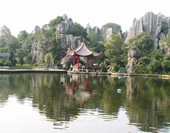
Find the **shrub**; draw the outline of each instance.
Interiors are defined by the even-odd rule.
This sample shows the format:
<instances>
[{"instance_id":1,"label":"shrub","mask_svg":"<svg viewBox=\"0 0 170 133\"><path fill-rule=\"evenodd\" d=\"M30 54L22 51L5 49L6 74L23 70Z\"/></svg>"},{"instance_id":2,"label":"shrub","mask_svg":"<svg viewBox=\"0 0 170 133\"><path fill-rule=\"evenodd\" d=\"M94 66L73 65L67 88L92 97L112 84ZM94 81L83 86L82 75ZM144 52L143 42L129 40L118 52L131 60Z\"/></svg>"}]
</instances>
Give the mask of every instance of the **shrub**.
<instances>
[{"instance_id":1,"label":"shrub","mask_svg":"<svg viewBox=\"0 0 170 133\"><path fill-rule=\"evenodd\" d=\"M107 72L107 68L104 64L104 66L102 66L102 72Z\"/></svg>"},{"instance_id":2,"label":"shrub","mask_svg":"<svg viewBox=\"0 0 170 133\"><path fill-rule=\"evenodd\" d=\"M3 66L3 64L4 63L0 62L0 66Z\"/></svg>"},{"instance_id":3,"label":"shrub","mask_svg":"<svg viewBox=\"0 0 170 133\"><path fill-rule=\"evenodd\" d=\"M12 67L11 61L7 60L3 63L3 66L7 66Z\"/></svg>"},{"instance_id":4,"label":"shrub","mask_svg":"<svg viewBox=\"0 0 170 133\"><path fill-rule=\"evenodd\" d=\"M159 72L163 69L161 65L161 62L158 60L154 59L150 62L149 66L149 70L153 73Z\"/></svg>"},{"instance_id":5,"label":"shrub","mask_svg":"<svg viewBox=\"0 0 170 133\"><path fill-rule=\"evenodd\" d=\"M38 66L38 63L36 63L32 66Z\"/></svg>"}]
</instances>

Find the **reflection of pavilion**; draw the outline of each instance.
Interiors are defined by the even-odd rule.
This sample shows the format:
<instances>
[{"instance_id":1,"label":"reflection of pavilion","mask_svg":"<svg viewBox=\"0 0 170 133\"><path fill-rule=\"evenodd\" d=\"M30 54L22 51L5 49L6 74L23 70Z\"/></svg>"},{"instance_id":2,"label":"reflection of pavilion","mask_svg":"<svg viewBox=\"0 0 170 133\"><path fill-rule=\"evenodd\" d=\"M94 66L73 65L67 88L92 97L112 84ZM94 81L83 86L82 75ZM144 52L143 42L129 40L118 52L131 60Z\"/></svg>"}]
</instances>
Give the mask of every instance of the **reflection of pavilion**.
<instances>
[{"instance_id":1,"label":"reflection of pavilion","mask_svg":"<svg viewBox=\"0 0 170 133\"><path fill-rule=\"evenodd\" d=\"M68 52L65 51L66 54L73 57L73 66L75 66L75 59L76 55L78 58L77 62L78 66L77 68L79 69L79 57L87 57L87 65L86 69L89 69L89 63L88 65L89 61L89 56L91 59L91 69L93 66L93 57L96 57L101 55L102 53L95 52L89 49L84 42L84 38L83 40L83 43L77 48L74 50L72 50Z\"/></svg>"},{"instance_id":2,"label":"reflection of pavilion","mask_svg":"<svg viewBox=\"0 0 170 133\"><path fill-rule=\"evenodd\" d=\"M72 75L72 77L70 77L70 83L72 84L66 83L64 83L65 89L66 87L65 93L72 96L73 97L78 101L79 101L80 105L81 105L81 107L84 102L85 101L89 99L92 95L102 95L97 91L92 89L93 80L91 76L90 81L90 88L89 85L89 79L88 75L85 76L85 80L84 78L82 79L81 80L84 81L85 81L85 85L83 84L84 82L81 82L80 79L78 75Z\"/></svg>"}]
</instances>

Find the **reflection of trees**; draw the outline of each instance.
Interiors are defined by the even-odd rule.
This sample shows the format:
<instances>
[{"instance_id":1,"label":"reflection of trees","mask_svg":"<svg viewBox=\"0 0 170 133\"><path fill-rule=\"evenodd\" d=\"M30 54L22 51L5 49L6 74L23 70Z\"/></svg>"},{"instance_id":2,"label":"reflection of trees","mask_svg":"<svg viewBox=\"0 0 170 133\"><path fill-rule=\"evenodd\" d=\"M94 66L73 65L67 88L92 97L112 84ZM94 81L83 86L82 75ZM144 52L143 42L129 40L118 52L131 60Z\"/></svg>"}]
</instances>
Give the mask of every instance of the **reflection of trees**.
<instances>
[{"instance_id":1,"label":"reflection of trees","mask_svg":"<svg viewBox=\"0 0 170 133\"><path fill-rule=\"evenodd\" d=\"M13 94L17 95L18 99L22 100L22 99L26 97L30 97L30 92L29 88L30 84L30 78L31 78L29 74L9 74L11 75L5 74L7 75L3 74L5 75L1 75L1 77L6 77L2 79L4 80L1 80L0 85L0 100L1 102L5 102L8 98L9 95L15 95Z\"/></svg>"},{"instance_id":2,"label":"reflection of trees","mask_svg":"<svg viewBox=\"0 0 170 133\"><path fill-rule=\"evenodd\" d=\"M50 119L54 120L54 125L57 125L56 121L71 121L76 118L77 115L84 112L87 113L95 111L98 112L99 118L105 119L112 120L117 117L119 110L122 106L125 107L128 116L130 120L130 124L133 124L139 127L143 131L157 131L163 127L167 127L168 126L166 122L170 121L170 91L169 87L170 81L166 80L147 78L113 78L109 76L74 75L58 74L12 74L8 75L4 75L5 77L1 78L0 87L0 103L4 102L8 99L9 95L16 95L20 101L27 97L31 97L33 100L33 107L39 108L40 112L46 115ZM122 89L122 93L117 93L117 89Z\"/></svg>"},{"instance_id":3,"label":"reflection of trees","mask_svg":"<svg viewBox=\"0 0 170 133\"><path fill-rule=\"evenodd\" d=\"M156 131L162 127L169 125L165 123L170 120L170 103L169 104L170 99L169 94L170 94L170 90L168 90L168 88L169 80L154 79L136 78L129 78L126 80L127 88L127 99L125 105L126 110L128 115L130 119L130 123L132 123L137 124L142 131Z\"/></svg>"},{"instance_id":4,"label":"reflection of trees","mask_svg":"<svg viewBox=\"0 0 170 133\"><path fill-rule=\"evenodd\" d=\"M36 83L36 90L34 89L33 103L39 105L39 109L45 113L48 118L62 121L63 120L69 121L70 119L70 117L75 116L77 113L78 109L76 106L75 99L72 98L67 95L64 95L64 89L62 85L60 83L60 76L62 75L57 75L50 74L46 75L42 75L40 76L38 75L34 78L32 86L33 88ZM42 84L37 83L35 82L39 82Z\"/></svg>"},{"instance_id":5,"label":"reflection of trees","mask_svg":"<svg viewBox=\"0 0 170 133\"><path fill-rule=\"evenodd\" d=\"M103 85L104 89L102 102L101 107L103 110L109 114L113 114L113 113L117 115L117 114L119 110L120 106L123 106L123 102L125 97L124 98L125 94L125 91L124 91L126 88L125 84L122 84L122 83L118 81L120 80L117 78L109 78L103 82ZM122 94L117 93L117 89L119 89L120 87L123 91L122 90Z\"/></svg>"}]
</instances>

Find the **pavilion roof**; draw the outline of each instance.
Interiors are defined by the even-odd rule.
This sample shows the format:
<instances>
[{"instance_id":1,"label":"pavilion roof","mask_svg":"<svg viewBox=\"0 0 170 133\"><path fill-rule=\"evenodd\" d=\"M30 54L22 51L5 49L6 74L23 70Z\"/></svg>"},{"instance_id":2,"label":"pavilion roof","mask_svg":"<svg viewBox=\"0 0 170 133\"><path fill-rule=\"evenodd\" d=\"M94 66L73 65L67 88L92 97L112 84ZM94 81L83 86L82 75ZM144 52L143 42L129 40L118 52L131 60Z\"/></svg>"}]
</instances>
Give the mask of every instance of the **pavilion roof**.
<instances>
[{"instance_id":1,"label":"pavilion roof","mask_svg":"<svg viewBox=\"0 0 170 133\"><path fill-rule=\"evenodd\" d=\"M83 42L79 47L74 50L72 50L68 52L64 51L67 55L73 56L77 56L75 55L80 56L92 56L96 57L102 54L102 51L101 53L95 52L89 49L84 42L84 39Z\"/></svg>"}]
</instances>

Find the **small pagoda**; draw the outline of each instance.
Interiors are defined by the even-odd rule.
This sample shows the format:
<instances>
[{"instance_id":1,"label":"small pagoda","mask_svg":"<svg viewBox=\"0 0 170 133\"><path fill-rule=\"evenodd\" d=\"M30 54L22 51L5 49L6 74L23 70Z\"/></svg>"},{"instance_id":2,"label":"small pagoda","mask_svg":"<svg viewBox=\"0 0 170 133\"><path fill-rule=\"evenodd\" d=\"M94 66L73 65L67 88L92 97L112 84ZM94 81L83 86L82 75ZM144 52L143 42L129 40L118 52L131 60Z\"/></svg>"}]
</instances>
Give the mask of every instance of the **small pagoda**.
<instances>
[{"instance_id":1,"label":"small pagoda","mask_svg":"<svg viewBox=\"0 0 170 133\"><path fill-rule=\"evenodd\" d=\"M93 67L93 58L96 57L100 56L102 53L101 51L101 53L95 52L89 49L84 42L84 38L83 40L83 43L77 48L74 50L72 50L68 52L64 51L67 55L72 56L73 60L73 66L75 66L75 59L76 55L78 59L77 61L78 67L77 67L79 70L79 57L87 57L87 70L89 66L89 58L91 58L91 67Z\"/></svg>"}]
</instances>

